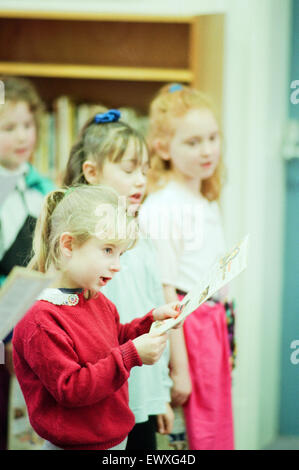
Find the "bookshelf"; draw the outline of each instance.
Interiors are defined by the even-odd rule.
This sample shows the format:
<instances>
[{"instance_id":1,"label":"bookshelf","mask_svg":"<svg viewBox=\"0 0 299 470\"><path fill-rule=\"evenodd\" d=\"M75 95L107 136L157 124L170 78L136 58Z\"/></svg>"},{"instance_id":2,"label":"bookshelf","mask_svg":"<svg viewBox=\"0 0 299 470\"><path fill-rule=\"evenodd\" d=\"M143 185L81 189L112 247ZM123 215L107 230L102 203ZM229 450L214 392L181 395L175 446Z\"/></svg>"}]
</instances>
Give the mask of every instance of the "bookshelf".
<instances>
[{"instance_id":1,"label":"bookshelf","mask_svg":"<svg viewBox=\"0 0 299 470\"><path fill-rule=\"evenodd\" d=\"M0 10L0 75L12 75L25 76L33 80L44 99L50 104L58 95L67 93L77 101L102 102L112 107L132 106L145 113L149 103L155 93L164 83L173 82L189 83L211 94L217 105L221 107L222 97L224 14L179 17L165 16L119 15L92 13Z\"/></svg>"},{"instance_id":2,"label":"bookshelf","mask_svg":"<svg viewBox=\"0 0 299 470\"><path fill-rule=\"evenodd\" d=\"M0 75L22 76L33 80L48 110L42 118L39 147L31 160L38 170L60 183L70 149L82 124L90 117L90 110L96 111L94 105L99 104L115 108L132 108L140 114L146 115L150 101L164 83L179 82L193 85L210 94L221 113L222 95L224 14L181 17L167 16L117 15L90 13L0 10Z\"/></svg>"}]
</instances>

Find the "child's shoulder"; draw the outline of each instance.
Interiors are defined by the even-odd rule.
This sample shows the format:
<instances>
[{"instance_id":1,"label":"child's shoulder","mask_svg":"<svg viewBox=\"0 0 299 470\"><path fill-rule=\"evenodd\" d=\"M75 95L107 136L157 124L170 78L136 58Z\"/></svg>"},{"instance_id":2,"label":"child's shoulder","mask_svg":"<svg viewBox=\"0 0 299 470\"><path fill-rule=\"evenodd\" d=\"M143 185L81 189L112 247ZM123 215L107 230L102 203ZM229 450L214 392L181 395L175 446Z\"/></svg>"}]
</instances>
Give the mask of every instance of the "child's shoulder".
<instances>
[{"instance_id":1,"label":"child's shoulder","mask_svg":"<svg viewBox=\"0 0 299 470\"><path fill-rule=\"evenodd\" d=\"M165 201L166 202L173 199L173 198L177 198L178 193L176 185L176 183L172 181L170 182L169 182L159 189L155 191L150 193L147 197L143 205L154 204L160 204L160 203Z\"/></svg>"},{"instance_id":2,"label":"child's shoulder","mask_svg":"<svg viewBox=\"0 0 299 470\"><path fill-rule=\"evenodd\" d=\"M118 312L117 311L115 304L111 301L109 299L103 292L100 291L91 299L87 301L93 303L99 308L106 308L111 312L114 314Z\"/></svg>"},{"instance_id":3,"label":"child's shoulder","mask_svg":"<svg viewBox=\"0 0 299 470\"><path fill-rule=\"evenodd\" d=\"M21 340L26 337L27 338L34 334L38 329L42 326L46 328L54 324L53 319L58 310L56 306L52 304L41 300L37 300L29 309L23 317L17 324L14 329L14 335L13 333L14 342Z\"/></svg>"},{"instance_id":4,"label":"child's shoulder","mask_svg":"<svg viewBox=\"0 0 299 470\"><path fill-rule=\"evenodd\" d=\"M26 175L26 185L31 188L38 190L40 192L44 195L45 195L49 192L55 189L55 186L53 182L48 178L42 175L30 164L28 164L28 171Z\"/></svg>"},{"instance_id":5,"label":"child's shoulder","mask_svg":"<svg viewBox=\"0 0 299 470\"><path fill-rule=\"evenodd\" d=\"M176 190L171 181L164 187L156 191L149 194L142 205L139 214L139 219L141 227L145 219L149 217L155 217L162 216L166 212L168 213L171 206L177 207L183 205L184 202Z\"/></svg>"},{"instance_id":6,"label":"child's shoulder","mask_svg":"<svg viewBox=\"0 0 299 470\"><path fill-rule=\"evenodd\" d=\"M24 316L17 325L29 323L38 324L44 319L49 317L49 315L59 313L59 306L41 299L37 299L34 303L28 310Z\"/></svg>"}]
</instances>

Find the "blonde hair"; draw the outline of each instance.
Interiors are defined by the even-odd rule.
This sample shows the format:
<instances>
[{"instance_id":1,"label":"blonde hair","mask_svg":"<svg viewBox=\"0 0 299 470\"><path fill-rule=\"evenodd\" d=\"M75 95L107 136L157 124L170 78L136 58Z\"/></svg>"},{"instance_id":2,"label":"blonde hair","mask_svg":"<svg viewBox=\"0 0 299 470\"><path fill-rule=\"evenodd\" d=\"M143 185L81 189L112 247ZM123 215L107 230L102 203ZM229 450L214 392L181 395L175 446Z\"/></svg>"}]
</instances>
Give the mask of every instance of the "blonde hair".
<instances>
[{"instance_id":1,"label":"blonde hair","mask_svg":"<svg viewBox=\"0 0 299 470\"><path fill-rule=\"evenodd\" d=\"M31 81L27 79L19 77L6 77L0 77L0 80L4 83L5 97L5 102L9 101L14 103L21 102L26 102L33 116L37 133L39 135L40 119L42 114L44 110L44 105L35 87Z\"/></svg>"},{"instance_id":2,"label":"blonde hair","mask_svg":"<svg viewBox=\"0 0 299 470\"><path fill-rule=\"evenodd\" d=\"M46 196L42 210L36 225L33 242L33 258L30 263L30 267L41 272L46 272L52 264L60 271L60 237L63 232L69 232L74 238L76 244L80 246L93 236L98 236L106 242L118 244L127 243L129 249L135 245L137 234L137 225L133 217L128 216L119 204L119 196L112 188L101 185L81 185L68 189L59 189L51 192ZM120 218L124 223L121 227L119 223Z\"/></svg>"},{"instance_id":3,"label":"blonde hair","mask_svg":"<svg viewBox=\"0 0 299 470\"><path fill-rule=\"evenodd\" d=\"M77 142L72 147L66 169L63 182L64 186L70 186L76 184L88 184L83 173L83 164L88 158L96 163L97 167L101 170L106 159L112 162L120 162L130 142L134 141L136 152L136 160L141 161L144 147L147 149L147 144L142 134L137 130L121 120L114 122L100 123L96 123L94 115L85 125L80 132Z\"/></svg>"},{"instance_id":4,"label":"blonde hair","mask_svg":"<svg viewBox=\"0 0 299 470\"><path fill-rule=\"evenodd\" d=\"M148 176L150 190L154 191L161 187L161 181L166 184L170 177L172 169L171 165L171 161L162 159L156 149L155 142L158 139L171 139L175 132L175 119L184 116L190 109L209 109L215 116L218 122L217 114L209 97L200 91L185 85L168 84L162 87L150 105L148 142L150 154L151 168ZM211 201L219 199L223 183L224 170L221 154L219 162L212 176L202 181L200 191L204 197ZM171 89L176 86L175 91Z\"/></svg>"}]
</instances>

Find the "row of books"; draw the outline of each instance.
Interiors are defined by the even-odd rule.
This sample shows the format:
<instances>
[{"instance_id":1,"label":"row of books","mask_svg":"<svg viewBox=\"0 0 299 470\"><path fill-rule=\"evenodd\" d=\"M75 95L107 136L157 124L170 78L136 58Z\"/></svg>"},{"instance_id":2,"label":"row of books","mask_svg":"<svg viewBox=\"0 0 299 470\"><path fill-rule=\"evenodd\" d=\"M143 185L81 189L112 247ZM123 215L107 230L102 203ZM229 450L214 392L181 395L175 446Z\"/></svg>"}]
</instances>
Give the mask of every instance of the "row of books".
<instances>
[{"instance_id":1,"label":"row of books","mask_svg":"<svg viewBox=\"0 0 299 470\"><path fill-rule=\"evenodd\" d=\"M61 183L63 175L69 155L71 147L76 140L80 131L86 122L95 114L106 110L105 106L101 104L95 104L83 103L76 105L69 96L61 96L54 101L53 106L53 111L45 112L41 117L39 133L39 142L38 147L32 159L33 164L40 173L49 177L58 184ZM147 130L147 126L148 120L146 116L141 116L132 108L120 108L123 120L136 128L145 135Z\"/></svg>"}]
</instances>

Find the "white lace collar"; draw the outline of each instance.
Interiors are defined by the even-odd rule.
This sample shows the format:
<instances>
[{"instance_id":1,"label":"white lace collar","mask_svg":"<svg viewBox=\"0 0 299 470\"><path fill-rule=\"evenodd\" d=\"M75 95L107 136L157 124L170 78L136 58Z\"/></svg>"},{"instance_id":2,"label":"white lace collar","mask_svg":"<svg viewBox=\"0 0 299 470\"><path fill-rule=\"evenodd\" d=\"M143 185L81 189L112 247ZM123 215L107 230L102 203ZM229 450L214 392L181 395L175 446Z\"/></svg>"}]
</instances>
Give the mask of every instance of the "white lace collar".
<instances>
[{"instance_id":1,"label":"white lace collar","mask_svg":"<svg viewBox=\"0 0 299 470\"><path fill-rule=\"evenodd\" d=\"M44 300L53 304L58 305L62 305L75 306L77 305L79 301L79 297L77 293L69 293L61 292L59 289L55 288L45 288L38 297L37 300Z\"/></svg>"}]
</instances>

